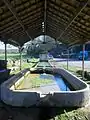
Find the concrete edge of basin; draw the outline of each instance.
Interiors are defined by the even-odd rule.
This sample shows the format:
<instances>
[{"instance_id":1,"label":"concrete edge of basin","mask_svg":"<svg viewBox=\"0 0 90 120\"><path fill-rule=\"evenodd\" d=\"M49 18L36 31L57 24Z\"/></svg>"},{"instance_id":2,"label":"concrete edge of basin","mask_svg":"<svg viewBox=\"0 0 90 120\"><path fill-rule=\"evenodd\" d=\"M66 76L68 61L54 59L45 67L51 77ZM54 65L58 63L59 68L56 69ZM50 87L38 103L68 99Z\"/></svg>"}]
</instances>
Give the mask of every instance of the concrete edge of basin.
<instances>
[{"instance_id":1,"label":"concrete edge of basin","mask_svg":"<svg viewBox=\"0 0 90 120\"><path fill-rule=\"evenodd\" d=\"M90 97L90 93L89 86L88 84L77 77L70 72L62 68L54 68L53 71L55 73L57 73L61 75L71 84L72 84L72 86L77 90L75 91L58 91L52 92L54 91L49 92L52 94L52 98L51 96L50 98L53 104L56 103L55 105L58 107L58 106L60 107L64 107L62 106L66 107L66 106L70 107L74 106L72 107L80 107L85 106L89 104ZM60 99L57 99L58 98Z\"/></svg>"},{"instance_id":2,"label":"concrete edge of basin","mask_svg":"<svg viewBox=\"0 0 90 120\"><path fill-rule=\"evenodd\" d=\"M50 93L43 97L42 93L39 91L22 91L24 92L18 91L14 91L10 90L10 86L21 77L24 76L22 75L26 73L30 70L28 69L26 69L22 71L14 76L8 80L1 84L1 100L5 103L9 105L23 107L27 107L38 104L41 99L43 99L43 100L47 98L51 105L51 102L53 106L62 107L81 107L86 105L89 104L89 87L85 82L81 80L77 77L68 71L64 69L58 68L60 69L53 68L53 72L61 75L65 77L66 77L67 81L70 82L72 81L73 83L73 87L76 87L77 90L77 85L78 87L82 86L80 87L82 88L75 91L56 91L54 92L50 91ZM79 83L81 85L78 85ZM16 80L15 78L16 76Z\"/></svg>"}]
</instances>

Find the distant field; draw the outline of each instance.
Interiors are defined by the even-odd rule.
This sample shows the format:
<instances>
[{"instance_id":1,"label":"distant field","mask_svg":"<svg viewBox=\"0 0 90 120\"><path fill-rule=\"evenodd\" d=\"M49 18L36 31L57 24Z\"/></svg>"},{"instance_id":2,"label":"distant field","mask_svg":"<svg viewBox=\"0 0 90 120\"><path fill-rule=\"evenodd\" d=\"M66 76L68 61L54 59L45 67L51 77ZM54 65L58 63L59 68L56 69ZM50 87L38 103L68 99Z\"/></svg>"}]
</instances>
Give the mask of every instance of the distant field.
<instances>
[{"instance_id":1,"label":"distant field","mask_svg":"<svg viewBox=\"0 0 90 120\"><path fill-rule=\"evenodd\" d=\"M7 54L7 59L20 59L20 54L19 53L17 54ZM0 59L5 59L5 54L0 54ZM22 57L25 57L26 55L27 54L22 54Z\"/></svg>"},{"instance_id":2,"label":"distant field","mask_svg":"<svg viewBox=\"0 0 90 120\"><path fill-rule=\"evenodd\" d=\"M20 70L20 54L19 53L17 54L7 54L7 59L8 61L7 66L9 69L13 69L11 71L11 74L15 74L19 72ZM24 53L23 55L22 53L22 70L26 68L30 68L36 63L33 63L38 61L38 59L34 58L31 59L30 56L26 56L28 55ZM5 58L5 54L0 54L0 60L4 60ZM28 64L27 62L27 58L30 62ZM13 66L13 59L15 62Z\"/></svg>"}]
</instances>

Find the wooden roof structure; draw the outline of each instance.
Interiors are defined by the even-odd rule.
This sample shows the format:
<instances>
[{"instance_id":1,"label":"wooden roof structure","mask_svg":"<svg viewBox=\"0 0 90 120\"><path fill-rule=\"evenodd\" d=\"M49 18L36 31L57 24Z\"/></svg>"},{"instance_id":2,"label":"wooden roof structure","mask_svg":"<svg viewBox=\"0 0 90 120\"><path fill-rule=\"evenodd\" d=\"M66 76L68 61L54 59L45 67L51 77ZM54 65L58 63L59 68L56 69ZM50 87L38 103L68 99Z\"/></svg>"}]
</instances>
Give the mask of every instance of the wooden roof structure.
<instances>
[{"instance_id":1,"label":"wooden roof structure","mask_svg":"<svg viewBox=\"0 0 90 120\"><path fill-rule=\"evenodd\" d=\"M65 44L72 45L79 43L83 43L89 41L90 39L90 0L1 0L0 3L0 40L14 45L21 46L25 43L31 40L40 35L47 35L52 37L60 41Z\"/></svg>"}]
</instances>

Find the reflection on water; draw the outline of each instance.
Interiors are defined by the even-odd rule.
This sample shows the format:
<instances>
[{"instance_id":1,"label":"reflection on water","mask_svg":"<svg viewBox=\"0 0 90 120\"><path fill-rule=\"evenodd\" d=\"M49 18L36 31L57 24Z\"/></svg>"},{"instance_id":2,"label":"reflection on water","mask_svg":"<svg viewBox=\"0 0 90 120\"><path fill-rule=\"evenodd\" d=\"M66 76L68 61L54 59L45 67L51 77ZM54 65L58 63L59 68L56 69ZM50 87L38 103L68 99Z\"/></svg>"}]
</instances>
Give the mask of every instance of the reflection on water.
<instances>
[{"instance_id":1,"label":"reflection on water","mask_svg":"<svg viewBox=\"0 0 90 120\"><path fill-rule=\"evenodd\" d=\"M40 74L40 78L44 79L42 80L46 79L50 79L54 80L54 76L50 74L42 73L44 74Z\"/></svg>"},{"instance_id":2,"label":"reflection on water","mask_svg":"<svg viewBox=\"0 0 90 120\"><path fill-rule=\"evenodd\" d=\"M57 82L58 85L61 91L70 91L69 85L68 85L66 81L64 81L64 79L59 75L55 75L54 77L56 82Z\"/></svg>"},{"instance_id":3,"label":"reflection on water","mask_svg":"<svg viewBox=\"0 0 90 120\"><path fill-rule=\"evenodd\" d=\"M60 89L60 91L70 91L69 85L67 83L61 76L56 74L54 75L43 73L44 74L40 74L40 78L42 78L42 80L48 79L52 79L53 80L56 82Z\"/></svg>"}]
</instances>

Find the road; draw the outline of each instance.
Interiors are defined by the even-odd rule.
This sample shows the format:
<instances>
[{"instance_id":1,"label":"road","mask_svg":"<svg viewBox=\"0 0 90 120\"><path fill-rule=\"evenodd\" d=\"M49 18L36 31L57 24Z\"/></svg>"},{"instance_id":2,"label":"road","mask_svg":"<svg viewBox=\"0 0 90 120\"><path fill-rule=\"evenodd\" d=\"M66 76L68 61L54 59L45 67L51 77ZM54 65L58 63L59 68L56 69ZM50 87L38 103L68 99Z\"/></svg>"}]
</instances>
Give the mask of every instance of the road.
<instances>
[{"instance_id":1,"label":"road","mask_svg":"<svg viewBox=\"0 0 90 120\"><path fill-rule=\"evenodd\" d=\"M78 68L81 69L82 67L82 61L76 60L69 60L69 66L72 67ZM61 59L54 58L53 61L54 59L54 63L53 64L59 67L63 65L67 65L67 61L68 60L64 59L59 58ZM86 61L84 62L85 64L84 63L85 70L90 71L90 61Z\"/></svg>"}]
</instances>

